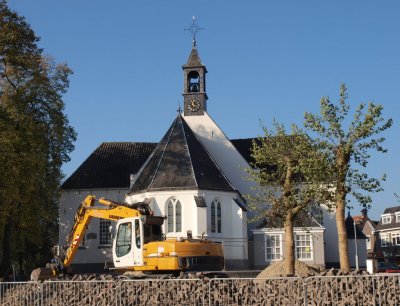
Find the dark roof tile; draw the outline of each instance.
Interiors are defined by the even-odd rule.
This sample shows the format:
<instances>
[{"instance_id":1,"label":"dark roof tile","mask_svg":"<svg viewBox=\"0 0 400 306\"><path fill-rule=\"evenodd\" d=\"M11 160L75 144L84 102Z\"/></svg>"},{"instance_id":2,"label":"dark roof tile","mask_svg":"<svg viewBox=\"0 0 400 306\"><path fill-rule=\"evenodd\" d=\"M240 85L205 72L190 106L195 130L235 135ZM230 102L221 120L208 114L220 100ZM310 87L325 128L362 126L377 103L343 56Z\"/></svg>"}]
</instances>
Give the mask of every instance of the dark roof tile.
<instances>
[{"instance_id":1,"label":"dark roof tile","mask_svg":"<svg viewBox=\"0 0 400 306\"><path fill-rule=\"evenodd\" d=\"M321 225L308 213L304 211L300 211L297 215L294 220L294 227L310 228L311 227L321 227ZM282 219L283 218L275 217L269 217L264 220L264 222L258 227L263 228L282 228L284 227L284 223Z\"/></svg>"},{"instance_id":2,"label":"dark roof tile","mask_svg":"<svg viewBox=\"0 0 400 306\"><path fill-rule=\"evenodd\" d=\"M129 188L130 184L130 175L138 172L151 153L156 148L156 143L126 142L109 142L107 143L102 143L78 168L62 185L62 189L80 189L103 188Z\"/></svg>"}]
</instances>

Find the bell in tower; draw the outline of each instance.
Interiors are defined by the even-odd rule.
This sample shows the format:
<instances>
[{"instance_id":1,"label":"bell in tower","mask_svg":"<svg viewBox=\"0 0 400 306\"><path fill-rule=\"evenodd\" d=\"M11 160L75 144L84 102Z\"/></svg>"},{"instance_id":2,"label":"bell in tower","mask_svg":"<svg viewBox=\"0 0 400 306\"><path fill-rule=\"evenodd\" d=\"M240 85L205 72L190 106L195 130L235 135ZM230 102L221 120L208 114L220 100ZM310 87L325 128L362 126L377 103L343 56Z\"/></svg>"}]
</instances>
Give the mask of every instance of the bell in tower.
<instances>
[{"instance_id":1,"label":"bell in tower","mask_svg":"<svg viewBox=\"0 0 400 306\"><path fill-rule=\"evenodd\" d=\"M200 90L200 79L199 74L195 71L191 71L188 76L189 81L188 83L189 87L188 92L195 93L199 92Z\"/></svg>"}]
</instances>

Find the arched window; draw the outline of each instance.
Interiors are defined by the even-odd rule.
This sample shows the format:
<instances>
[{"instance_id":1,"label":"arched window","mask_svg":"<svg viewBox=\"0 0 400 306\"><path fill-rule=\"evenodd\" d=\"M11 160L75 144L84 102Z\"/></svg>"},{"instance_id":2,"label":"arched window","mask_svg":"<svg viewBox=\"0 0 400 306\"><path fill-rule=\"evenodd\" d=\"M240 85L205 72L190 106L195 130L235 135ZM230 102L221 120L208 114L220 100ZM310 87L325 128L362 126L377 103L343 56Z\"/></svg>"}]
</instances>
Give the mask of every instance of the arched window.
<instances>
[{"instance_id":1,"label":"arched window","mask_svg":"<svg viewBox=\"0 0 400 306\"><path fill-rule=\"evenodd\" d=\"M168 219L167 232L181 232L182 230L182 205L179 200L175 198L172 198L168 200L167 205L167 213Z\"/></svg>"},{"instance_id":2,"label":"arched window","mask_svg":"<svg viewBox=\"0 0 400 306\"><path fill-rule=\"evenodd\" d=\"M211 204L211 232L215 232L215 207L214 200Z\"/></svg>"},{"instance_id":3,"label":"arched window","mask_svg":"<svg viewBox=\"0 0 400 306\"><path fill-rule=\"evenodd\" d=\"M178 200L175 205L176 222L175 227L176 225L175 231L177 232L181 232L182 230L182 221L181 204Z\"/></svg>"},{"instance_id":4,"label":"arched window","mask_svg":"<svg viewBox=\"0 0 400 306\"><path fill-rule=\"evenodd\" d=\"M221 233L221 206L220 202L218 200L217 205L217 232L220 233Z\"/></svg>"},{"instance_id":5,"label":"arched window","mask_svg":"<svg viewBox=\"0 0 400 306\"><path fill-rule=\"evenodd\" d=\"M220 233L222 232L222 215L221 204L219 199L214 199L212 203L211 204L211 232L215 232Z\"/></svg>"},{"instance_id":6,"label":"arched window","mask_svg":"<svg viewBox=\"0 0 400 306\"><path fill-rule=\"evenodd\" d=\"M174 230L174 206L172 202L172 200L170 200L168 204L168 227L167 231L169 232L173 232Z\"/></svg>"}]
</instances>

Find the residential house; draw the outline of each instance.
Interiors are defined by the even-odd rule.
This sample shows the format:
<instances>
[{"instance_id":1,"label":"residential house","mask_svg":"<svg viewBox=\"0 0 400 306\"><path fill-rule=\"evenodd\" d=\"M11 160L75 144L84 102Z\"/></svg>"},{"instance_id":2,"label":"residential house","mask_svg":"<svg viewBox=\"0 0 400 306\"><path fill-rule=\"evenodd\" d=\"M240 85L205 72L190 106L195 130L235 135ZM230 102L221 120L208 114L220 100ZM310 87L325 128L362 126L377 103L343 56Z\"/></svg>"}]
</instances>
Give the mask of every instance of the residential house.
<instances>
[{"instance_id":1,"label":"residential house","mask_svg":"<svg viewBox=\"0 0 400 306\"><path fill-rule=\"evenodd\" d=\"M368 258L374 258L375 240L375 230L378 223L379 222L371 220L368 216L368 211L365 207L361 211L361 215L353 216L353 219L356 225L363 233L366 237L366 242L367 254Z\"/></svg>"},{"instance_id":2,"label":"residential house","mask_svg":"<svg viewBox=\"0 0 400 306\"><path fill-rule=\"evenodd\" d=\"M376 228L376 239L377 239L375 247L376 258L380 261L388 263L393 263L400 264L400 206L386 208L384 212L381 216L380 220Z\"/></svg>"}]
</instances>

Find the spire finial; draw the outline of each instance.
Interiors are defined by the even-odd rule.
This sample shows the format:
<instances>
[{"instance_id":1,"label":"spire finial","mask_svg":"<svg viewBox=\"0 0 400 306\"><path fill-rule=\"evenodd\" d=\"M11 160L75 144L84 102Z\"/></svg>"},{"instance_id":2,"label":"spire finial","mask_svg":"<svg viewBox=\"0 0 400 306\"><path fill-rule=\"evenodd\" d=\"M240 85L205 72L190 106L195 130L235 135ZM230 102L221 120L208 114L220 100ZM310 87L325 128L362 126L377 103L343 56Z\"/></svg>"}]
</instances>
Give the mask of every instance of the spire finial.
<instances>
[{"instance_id":1,"label":"spire finial","mask_svg":"<svg viewBox=\"0 0 400 306\"><path fill-rule=\"evenodd\" d=\"M192 22L192 23L190 27L184 30L189 31L192 33L193 41L192 39L193 47L196 47L196 34L200 31L205 29L200 27L199 27L197 23L196 17L194 16L193 15Z\"/></svg>"}]
</instances>

